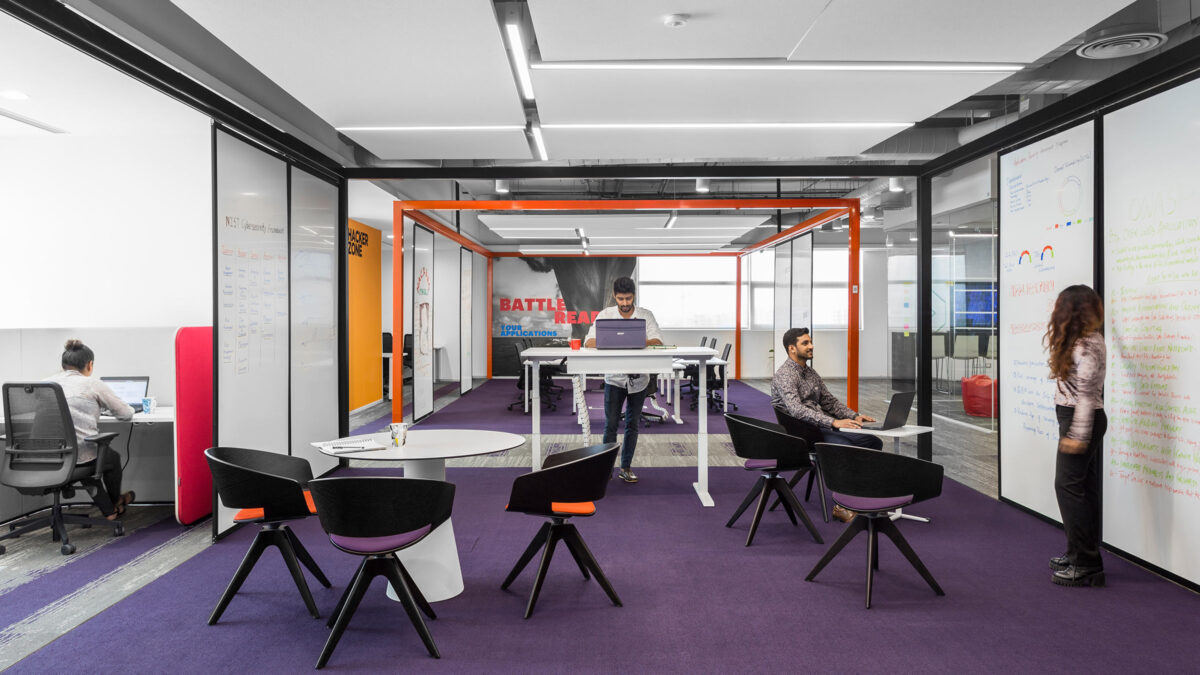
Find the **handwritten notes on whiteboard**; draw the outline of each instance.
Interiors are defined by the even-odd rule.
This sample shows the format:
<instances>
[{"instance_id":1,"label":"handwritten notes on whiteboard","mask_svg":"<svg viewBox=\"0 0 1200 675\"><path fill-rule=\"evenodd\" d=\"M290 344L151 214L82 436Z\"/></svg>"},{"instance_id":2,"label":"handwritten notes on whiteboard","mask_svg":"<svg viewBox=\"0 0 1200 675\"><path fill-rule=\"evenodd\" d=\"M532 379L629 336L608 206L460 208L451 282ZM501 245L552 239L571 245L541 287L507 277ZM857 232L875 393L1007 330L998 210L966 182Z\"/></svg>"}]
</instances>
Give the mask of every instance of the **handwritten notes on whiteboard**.
<instances>
[{"instance_id":1,"label":"handwritten notes on whiteboard","mask_svg":"<svg viewBox=\"0 0 1200 675\"><path fill-rule=\"evenodd\" d=\"M1094 237L1094 125L1090 121L1000 156L1000 369L1000 495L1053 519L1060 519L1053 488L1058 429L1054 406L1055 383L1050 378L1042 339L1056 296L1070 284L1093 284Z\"/></svg>"},{"instance_id":2,"label":"handwritten notes on whiteboard","mask_svg":"<svg viewBox=\"0 0 1200 675\"><path fill-rule=\"evenodd\" d=\"M1109 358L1105 405L1110 418L1104 469L1104 541L1194 582L1200 580L1200 533L1195 526L1200 514L1200 200L1195 193L1200 173L1194 159L1200 151L1200 132L1195 111L1200 109L1200 84L1193 81L1105 116L1105 266L1106 334Z\"/></svg>"}]
</instances>

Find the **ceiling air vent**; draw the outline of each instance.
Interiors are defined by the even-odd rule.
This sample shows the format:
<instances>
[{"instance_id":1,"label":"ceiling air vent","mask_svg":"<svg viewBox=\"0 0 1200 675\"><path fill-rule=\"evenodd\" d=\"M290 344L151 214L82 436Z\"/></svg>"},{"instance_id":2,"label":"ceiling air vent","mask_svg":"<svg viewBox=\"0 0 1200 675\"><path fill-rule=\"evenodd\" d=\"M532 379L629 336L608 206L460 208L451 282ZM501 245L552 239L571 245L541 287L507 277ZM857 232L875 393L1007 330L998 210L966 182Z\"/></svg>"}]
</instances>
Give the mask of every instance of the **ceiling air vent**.
<instances>
[{"instance_id":1,"label":"ceiling air vent","mask_svg":"<svg viewBox=\"0 0 1200 675\"><path fill-rule=\"evenodd\" d=\"M1145 53L1158 48L1167 42L1167 36L1162 33L1130 26L1111 28L1091 38L1084 44L1075 50L1080 57L1091 59L1109 59L1127 57Z\"/></svg>"}]
</instances>

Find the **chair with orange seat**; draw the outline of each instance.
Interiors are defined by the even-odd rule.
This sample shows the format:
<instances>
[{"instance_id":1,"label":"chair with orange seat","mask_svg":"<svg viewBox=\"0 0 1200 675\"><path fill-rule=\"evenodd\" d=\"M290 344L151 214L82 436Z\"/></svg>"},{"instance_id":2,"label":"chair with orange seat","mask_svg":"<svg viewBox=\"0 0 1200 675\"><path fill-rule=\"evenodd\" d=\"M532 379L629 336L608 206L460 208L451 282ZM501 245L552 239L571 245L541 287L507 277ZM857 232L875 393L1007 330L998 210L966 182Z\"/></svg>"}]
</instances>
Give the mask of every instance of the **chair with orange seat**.
<instances>
[{"instance_id":1,"label":"chair with orange seat","mask_svg":"<svg viewBox=\"0 0 1200 675\"><path fill-rule=\"evenodd\" d=\"M330 582L286 522L313 516L316 511L311 498L305 488L313 477L309 463L302 458L251 449L224 447L213 447L205 451L216 491L225 507L240 509L233 519L237 523L258 523L261 527L252 544L208 620L210 626L217 622L267 546L274 546L279 549L311 615L317 619L320 615L300 568L301 562L324 587L331 587Z\"/></svg>"},{"instance_id":2,"label":"chair with orange seat","mask_svg":"<svg viewBox=\"0 0 1200 675\"><path fill-rule=\"evenodd\" d=\"M506 590L529 563L538 550L542 548L542 555L524 616L529 619L535 606L557 543L563 541L587 580L593 575L615 606L623 605L573 524L566 521L573 516L586 517L595 514L595 501L604 497L620 447L619 442L585 447L554 454L547 457L541 470L519 476L514 482L506 510L548 518L535 536L501 586Z\"/></svg>"}]
</instances>

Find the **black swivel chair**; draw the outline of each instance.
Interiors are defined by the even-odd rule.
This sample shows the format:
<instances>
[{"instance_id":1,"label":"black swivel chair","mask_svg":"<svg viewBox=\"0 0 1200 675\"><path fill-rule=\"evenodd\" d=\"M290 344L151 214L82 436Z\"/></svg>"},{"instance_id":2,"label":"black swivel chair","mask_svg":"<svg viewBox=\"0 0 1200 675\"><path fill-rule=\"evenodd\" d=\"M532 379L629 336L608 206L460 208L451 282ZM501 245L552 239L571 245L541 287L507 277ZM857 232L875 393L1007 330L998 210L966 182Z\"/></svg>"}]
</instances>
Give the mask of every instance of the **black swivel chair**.
<instances>
[{"instance_id":1,"label":"black swivel chair","mask_svg":"<svg viewBox=\"0 0 1200 675\"><path fill-rule=\"evenodd\" d=\"M507 589L541 548L542 555L524 616L527 620L532 615L558 540L564 542L586 580L593 574L614 605L620 607L622 603L574 525L565 521L573 516L586 517L595 514L595 502L604 496L620 449L620 443L589 446L554 454L547 457L541 470L519 476L515 479L506 510L547 518L503 583L501 589Z\"/></svg>"},{"instance_id":2,"label":"black swivel chair","mask_svg":"<svg viewBox=\"0 0 1200 675\"><path fill-rule=\"evenodd\" d=\"M778 422L788 434L801 438L812 448L817 443L825 442L821 433L816 426L792 416L779 408L774 408L774 412ZM823 519L826 523L830 522L830 517L824 485L820 478L820 466L814 462L811 471L801 470L796 472L788 482L789 489L794 489L804 475L808 474L808 481L804 501L809 501L815 482L820 496ZM782 503L777 499L769 510L773 510Z\"/></svg>"},{"instance_id":3,"label":"black swivel chair","mask_svg":"<svg viewBox=\"0 0 1200 675\"><path fill-rule=\"evenodd\" d=\"M727 379L726 372L730 365L728 359L732 345L727 343L720 358L725 361L725 365L719 366L708 363L705 369L707 405L711 411L723 412L725 401L723 393L725 379ZM689 409L696 409L699 404L699 387L698 380L699 374L697 369L692 376L695 381L693 385L693 397ZM738 405L730 400L727 405L738 411ZM720 373L723 377L718 377L718 368L721 369Z\"/></svg>"},{"instance_id":4,"label":"black swivel chair","mask_svg":"<svg viewBox=\"0 0 1200 675\"><path fill-rule=\"evenodd\" d=\"M732 526L757 497L758 504L746 541L746 546L750 546L758 528L767 503L773 494L777 494L794 526L798 525L796 515L800 517L817 543L824 542L803 507L780 473L795 470L802 474L812 469L809 453L809 446L803 439L787 434L781 425L738 415L726 414L725 418L736 456L746 459L745 470L762 472L757 481L726 524L727 528Z\"/></svg>"},{"instance_id":5,"label":"black swivel chair","mask_svg":"<svg viewBox=\"0 0 1200 675\"><path fill-rule=\"evenodd\" d=\"M49 514L25 518L9 525L10 532L0 536L0 540L14 538L49 525L53 541L60 542L62 555L74 554L76 548L69 540L66 525L70 523L90 527L94 525L113 528L113 536L123 536L123 523L65 512L62 498L73 499L77 485L90 492L104 489L102 468L106 454L114 451L109 446L118 433L102 433L83 439L97 445L97 460L78 467L79 442L62 387L52 381L26 383L5 383L2 388L4 418L6 423L5 445L0 463L0 483L15 488L22 494L30 496L54 495ZM6 551L0 545L0 555Z\"/></svg>"},{"instance_id":6,"label":"black swivel chair","mask_svg":"<svg viewBox=\"0 0 1200 675\"><path fill-rule=\"evenodd\" d=\"M411 333L406 333L403 337L402 343L403 353L401 360L401 369L399 369L402 381L412 380L413 356L413 337ZM404 373L407 368L407 374ZM395 358L394 352L392 357Z\"/></svg>"},{"instance_id":7,"label":"black swivel chair","mask_svg":"<svg viewBox=\"0 0 1200 675\"><path fill-rule=\"evenodd\" d=\"M814 448L824 480L837 504L858 514L806 577L806 581L813 581L818 573L861 531L868 532L866 587L866 608L870 609L874 570L879 568L878 532L886 534L938 596L944 596L944 592L891 519L889 511L940 496L944 471L941 465L911 457L845 445L818 443Z\"/></svg>"},{"instance_id":8,"label":"black swivel chair","mask_svg":"<svg viewBox=\"0 0 1200 675\"><path fill-rule=\"evenodd\" d=\"M436 620L436 614L395 553L418 543L451 516L455 485L442 481L394 477L332 477L312 480L309 485L322 527L335 547L349 554L362 556L362 560L328 622L332 629L315 668L322 668L328 661L374 577L384 576L390 583L431 656L440 659L440 653L420 613Z\"/></svg>"},{"instance_id":9,"label":"black swivel chair","mask_svg":"<svg viewBox=\"0 0 1200 675\"><path fill-rule=\"evenodd\" d=\"M383 392L386 398L389 392L391 364L395 362L395 355L393 354L390 358L383 363ZM391 332L382 332L382 354L391 354L393 347L393 341Z\"/></svg>"},{"instance_id":10,"label":"black swivel chair","mask_svg":"<svg viewBox=\"0 0 1200 675\"><path fill-rule=\"evenodd\" d=\"M217 622L264 551L272 545L279 549L311 615L316 619L320 616L300 567L301 562L323 586L328 588L331 584L301 542L287 525L287 521L305 518L314 514L315 508L305 487L313 477L309 463L302 458L257 450L227 447L214 447L206 450L205 455L212 474L214 487L225 507L240 509L233 519L237 523L258 523L261 527L249 549L208 620L210 626Z\"/></svg>"},{"instance_id":11,"label":"black swivel chair","mask_svg":"<svg viewBox=\"0 0 1200 675\"><path fill-rule=\"evenodd\" d=\"M507 405L507 410L511 410L519 405L523 410L525 405L526 373L526 368L521 356L522 351L529 345L523 345L520 341L512 344L518 369L518 377L516 381L519 396ZM553 366L544 364L538 369L543 372L539 378L539 395L543 406L552 411L556 410L557 406L555 400L561 398L562 387L557 387L557 393L548 385L553 383L545 373L546 369Z\"/></svg>"}]
</instances>

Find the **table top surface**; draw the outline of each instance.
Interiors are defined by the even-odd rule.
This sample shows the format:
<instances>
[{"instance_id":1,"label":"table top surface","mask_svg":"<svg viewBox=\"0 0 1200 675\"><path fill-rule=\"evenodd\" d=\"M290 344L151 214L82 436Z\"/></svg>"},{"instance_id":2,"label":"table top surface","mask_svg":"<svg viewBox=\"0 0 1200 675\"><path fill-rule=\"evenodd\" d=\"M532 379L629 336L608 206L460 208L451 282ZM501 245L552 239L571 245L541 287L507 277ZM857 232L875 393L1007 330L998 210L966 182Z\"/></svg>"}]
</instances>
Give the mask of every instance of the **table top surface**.
<instances>
[{"instance_id":1,"label":"table top surface","mask_svg":"<svg viewBox=\"0 0 1200 675\"><path fill-rule=\"evenodd\" d=\"M530 358L597 357L646 357L681 358L716 357L716 351L710 348L697 346L678 346L674 347L633 349L607 349L585 348L574 350L568 347L535 347L526 349L521 352L522 358Z\"/></svg>"},{"instance_id":2,"label":"table top surface","mask_svg":"<svg viewBox=\"0 0 1200 675\"><path fill-rule=\"evenodd\" d=\"M525 443L525 438L517 434L489 430L447 429L423 430L410 428L406 435L405 445L398 447L391 446L390 433L386 430L379 433L347 437L329 441L311 443L321 452L328 455L347 458L386 461L443 459L488 454L515 448ZM355 452L335 451L333 445L371 440L387 447L382 450L366 450Z\"/></svg>"},{"instance_id":3,"label":"table top surface","mask_svg":"<svg viewBox=\"0 0 1200 675\"><path fill-rule=\"evenodd\" d=\"M847 432L854 433L861 433L875 436L883 438L902 438L927 433L933 432L934 428L929 426L909 425L888 430L858 429L851 429Z\"/></svg>"},{"instance_id":4,"label":"table top surface","mask_svg":"<svg viewBox=\"0 0 1200 675\"><path fill-rule=\"evenodd\" d=\"M136 423L143 422L173 422L175 419L175 408L168 406L158 406L153 413L146 413L140 412L134 413L133 417L131 421ZM118 422L123 421L109 415L101 415L99 421L106 423ZM0 410L0 423L4 422L3 414ZM131 420L123 420L127 422Z\"/></svg>"}]
</instances>

